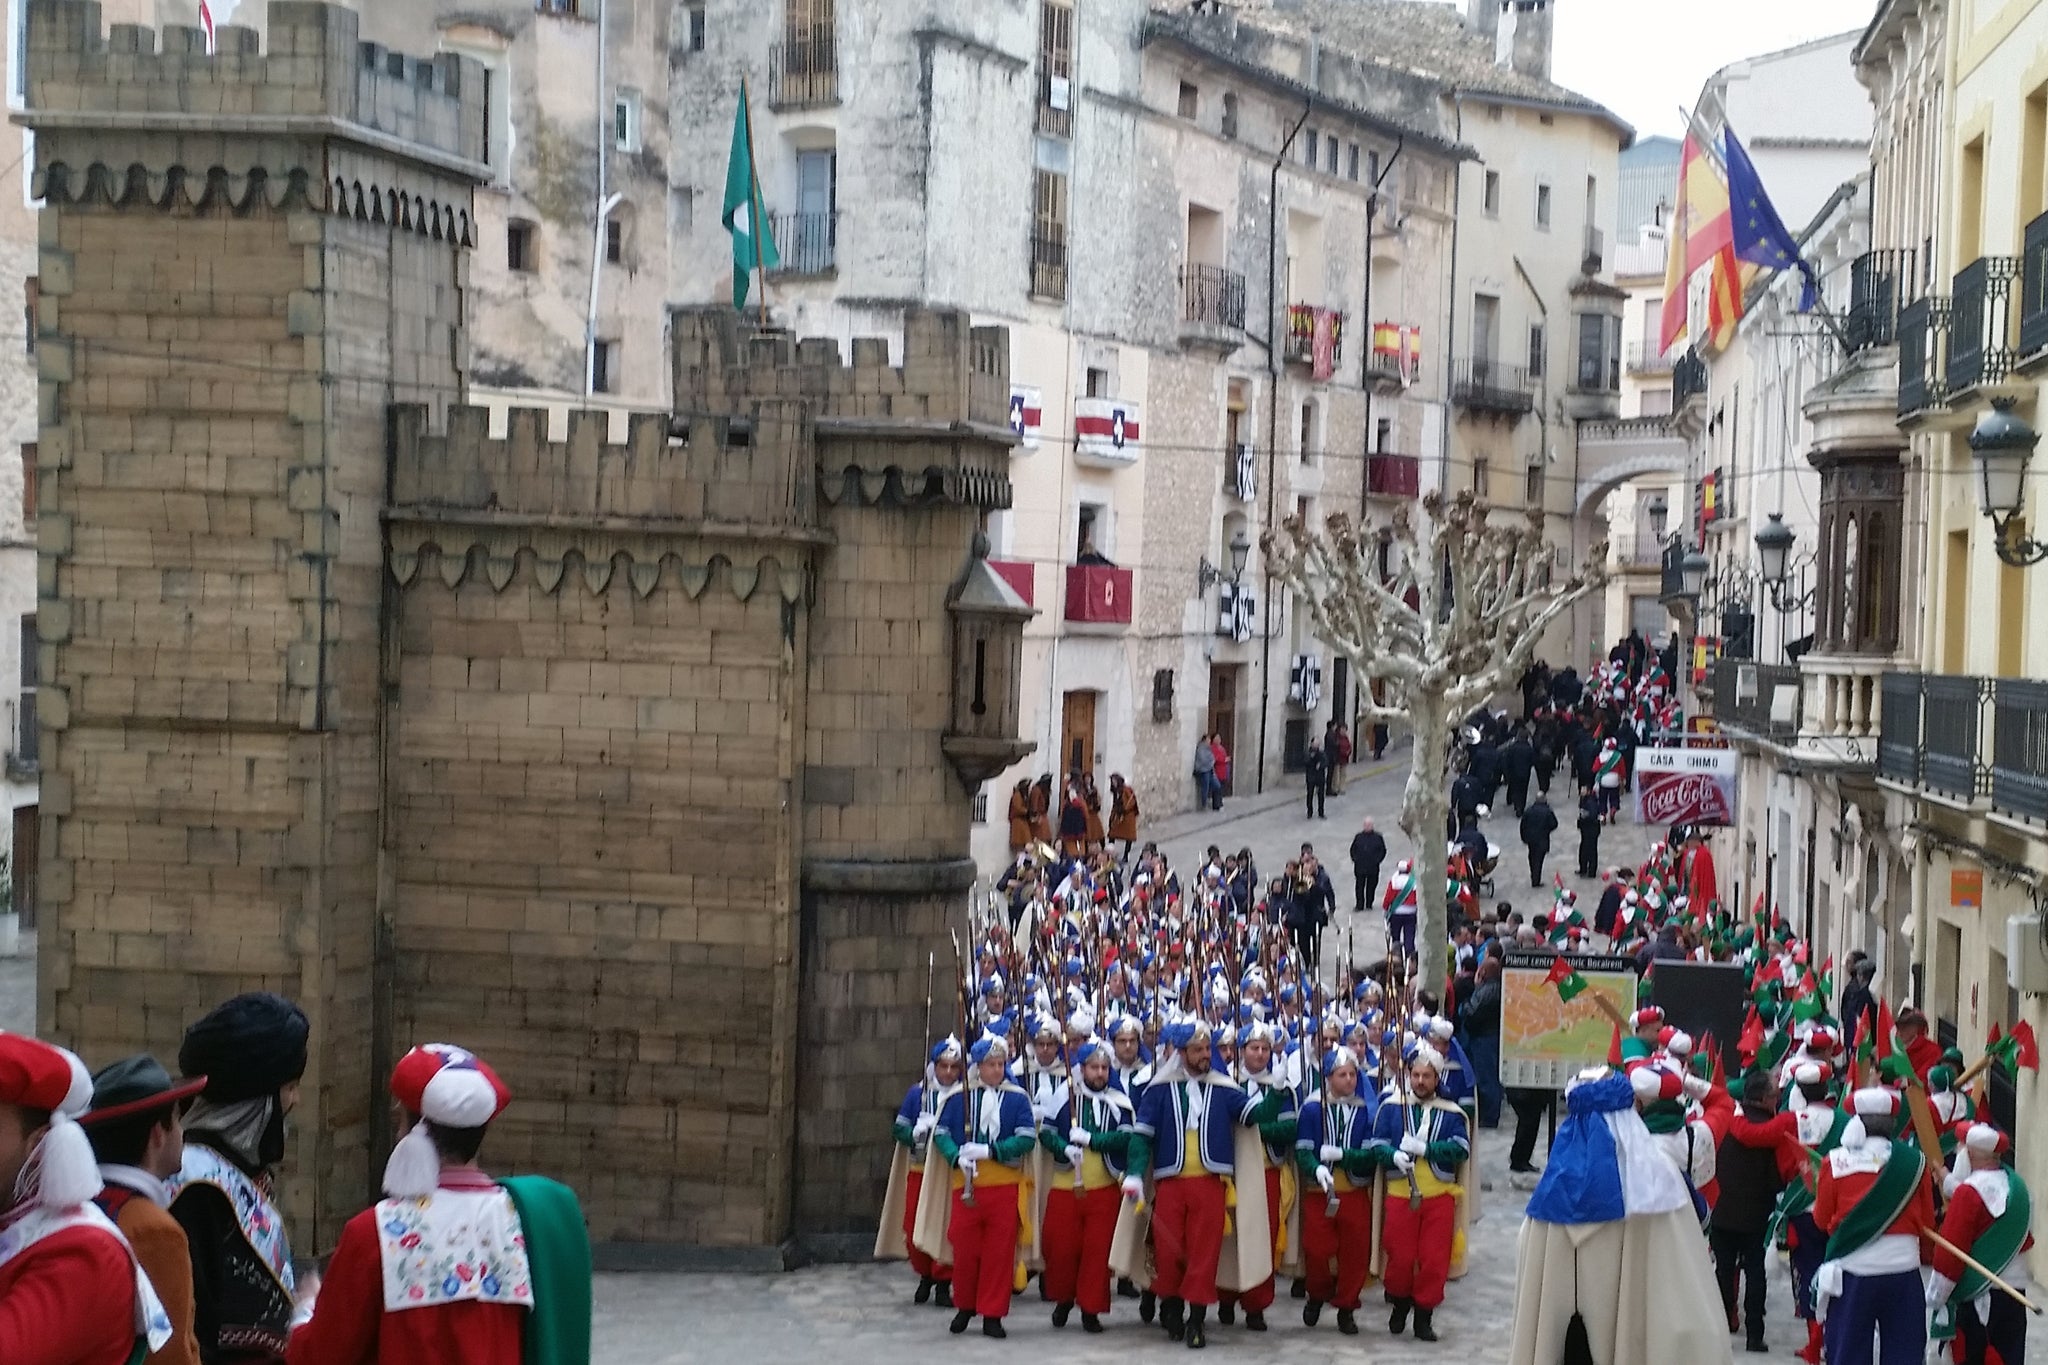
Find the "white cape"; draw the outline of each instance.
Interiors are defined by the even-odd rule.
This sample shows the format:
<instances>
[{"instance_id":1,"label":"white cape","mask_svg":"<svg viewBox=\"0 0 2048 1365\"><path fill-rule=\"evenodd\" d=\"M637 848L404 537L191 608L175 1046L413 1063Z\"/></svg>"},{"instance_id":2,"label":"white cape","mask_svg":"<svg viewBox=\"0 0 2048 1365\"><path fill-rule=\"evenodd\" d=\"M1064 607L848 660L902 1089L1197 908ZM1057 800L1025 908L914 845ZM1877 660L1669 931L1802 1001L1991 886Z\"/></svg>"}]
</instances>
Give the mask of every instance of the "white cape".
<instances>
[{"instance_id":1,"label":"white cape","mask_svg":"<svg viewBox=\"0 0 2048 1365\"><path fill-rule=\"evenodd\" d=\"M1575 1309L1584 1316L1595 1365L1727 1365L1732 1359L1729 1333L1699 1223L1689 1207L1661 1213L1634 1215L1619 1221L1564 1225L1524 1219L1519 1238L1510 1365L1555 1365L1561 1358L1566 1332Z\"/></svg>"}]
</instances>

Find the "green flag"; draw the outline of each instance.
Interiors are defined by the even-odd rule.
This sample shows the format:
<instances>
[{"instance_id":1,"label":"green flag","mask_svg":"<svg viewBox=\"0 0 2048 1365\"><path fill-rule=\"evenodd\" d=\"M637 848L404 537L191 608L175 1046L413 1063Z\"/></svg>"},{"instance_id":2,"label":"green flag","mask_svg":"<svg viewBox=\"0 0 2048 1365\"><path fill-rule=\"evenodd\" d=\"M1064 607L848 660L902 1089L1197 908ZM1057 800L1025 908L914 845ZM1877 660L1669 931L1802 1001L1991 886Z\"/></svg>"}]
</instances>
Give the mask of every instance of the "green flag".
<instances>
[{"instance_id":1,"label":"green flag","mask_svg":"<svg viewBox=\"0 0 2048 1365\"><path fill-rule=\"evenodd\" d=\"M729 156L721 223L731 232L733 252L733 301L736 309L745 308L751 277L756 268L775 269L781 264L765 214L753 154L747 89L743 78Z\"/></svg>"}]
</instances>

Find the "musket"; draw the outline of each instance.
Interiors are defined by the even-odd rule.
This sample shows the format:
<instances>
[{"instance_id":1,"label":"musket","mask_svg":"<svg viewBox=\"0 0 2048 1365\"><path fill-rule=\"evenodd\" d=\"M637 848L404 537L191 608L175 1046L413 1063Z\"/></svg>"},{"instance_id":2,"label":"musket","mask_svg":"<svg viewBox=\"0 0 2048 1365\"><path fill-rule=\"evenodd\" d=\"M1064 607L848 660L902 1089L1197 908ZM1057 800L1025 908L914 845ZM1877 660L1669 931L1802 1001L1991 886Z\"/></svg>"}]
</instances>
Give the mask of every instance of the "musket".
<instances>
[{"instance_id":1,"label":"musket","mask_svg":"<svg viewBox=\"0 0 2048 1365\"><path fill-rule=\"evenodd\" d=\"M978 1104L974 1086L976 1067L964 1051L967 1047L968 1032L967 1023L971 1016L971 990L957 935L951 935L959 980L960 1032L963 1047L962 1074L963 1128L971 1141L974 1130ZM974 1203L974 1173L971 1167L963 1170L962 1202L969 1205Z\"/></svg>"}]
</instances>

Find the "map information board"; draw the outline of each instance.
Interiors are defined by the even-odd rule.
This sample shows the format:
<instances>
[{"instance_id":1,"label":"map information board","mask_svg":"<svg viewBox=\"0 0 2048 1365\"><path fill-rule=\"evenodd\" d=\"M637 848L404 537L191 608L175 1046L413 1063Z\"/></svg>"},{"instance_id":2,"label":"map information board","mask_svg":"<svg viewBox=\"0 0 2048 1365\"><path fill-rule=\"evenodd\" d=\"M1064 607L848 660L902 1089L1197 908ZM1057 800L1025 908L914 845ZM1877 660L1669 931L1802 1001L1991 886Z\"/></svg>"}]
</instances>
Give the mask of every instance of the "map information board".
<instances>
[{"instance_id":1,"label":"map information board","mask_svg":"<svg viewBox=\"0 0 2048 1365\"><path fill-rule=\"evenodd\" d=\"M1613 1023L1595 1002L1596 994L1607 998L1624 1019L1635 1007L1637 982L1631 957L1565 954L1566 962L1586 980L1589 989L1566 1003L1546 977L1559 954L1549 950L1509 950L1504 957L1500 1078L1504 1087L1559 1090L1577 1071L1606 1062L1613 1039Z\"/></svg>"}]
</instances>

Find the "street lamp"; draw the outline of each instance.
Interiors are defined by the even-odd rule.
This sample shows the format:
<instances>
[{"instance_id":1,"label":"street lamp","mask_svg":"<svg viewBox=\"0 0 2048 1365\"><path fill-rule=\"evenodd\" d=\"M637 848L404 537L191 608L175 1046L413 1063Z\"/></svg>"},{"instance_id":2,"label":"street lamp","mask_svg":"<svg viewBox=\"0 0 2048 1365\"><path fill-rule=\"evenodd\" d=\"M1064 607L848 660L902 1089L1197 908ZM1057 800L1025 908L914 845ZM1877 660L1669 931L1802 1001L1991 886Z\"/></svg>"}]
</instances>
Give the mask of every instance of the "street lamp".
<instances>
[{"instance_id":1,"label":"street lamp","mask_svg":"<svg viewBox=\"0 0 2048 1365\"><path fill-rule=\"evenodd\" d=\"M1795 533L1783 523L1782 513L1770 513L1765 526L1754 537L1759 559L1759 580L1767 590L1772 605L1782 614L1803 610L1812 601L1812 591L1795 596L1787 591L1792 571L1792 555L1796 542Z\"/></svg>"},{"instance_id":2,"label":"street lamp","mask_svg":"<svg viewBox=\"0 0 2048 1365\"><path fill-rule=\"evenodd\" d=\"M1700 549L1694 548L1685 555L1680 564L1682 594L1696 603L1704 591L1705 582L1710 566L1709 560Z\"/></svg>"},{"instance_id":3,"label":"street lamp","mask_svg":"<svg viewBox=\"0 0 2048 1365\"><path fill-rule=\"evenodd\" d=\"M1646 505L1646 509L1653 540L1660 542L1664 540L1668 519L1669 505L1663 494L1654 494Z\"/></svg>"},{"instance_id":4,"label":"street lamp","mask_svg":"<svg viewBox=\"0 0 2048 1365\"><path fill-rule=\"evenodd\" d=\"M1231 561L1230 582L1240 583L1248 561L1251 545L1246 531L1241 527L1233 537L1228 547ZM1211 564L1204 554L1198 566L1198 593L1206 593L1210 587L1221 581L1224 576L1221 570Z\"/></svg>"},{"instance_id":5,"label":"street lamp","mask_svg":"<svg viewBox=\"0 0 2048 1365\"><path fill-rule=\"evenodd\" d=\"M2018 525L2024 506L2025 479L2039 436L2032 427L2014 414L2015 400L2008 398L1993 399L1992 410L1982 416L1968 438L1978 469L1980 511L1993 521L1997 558L2010 566L2025 567L2048 559L2048 544L2035 543Z\"/></svg>"}]
</instances>

